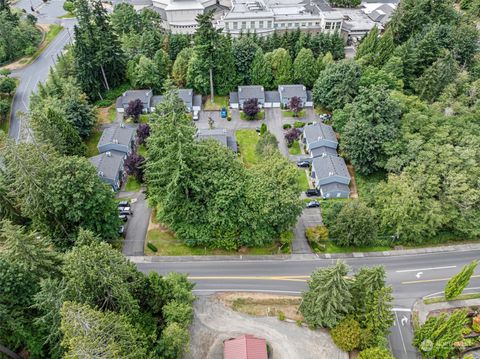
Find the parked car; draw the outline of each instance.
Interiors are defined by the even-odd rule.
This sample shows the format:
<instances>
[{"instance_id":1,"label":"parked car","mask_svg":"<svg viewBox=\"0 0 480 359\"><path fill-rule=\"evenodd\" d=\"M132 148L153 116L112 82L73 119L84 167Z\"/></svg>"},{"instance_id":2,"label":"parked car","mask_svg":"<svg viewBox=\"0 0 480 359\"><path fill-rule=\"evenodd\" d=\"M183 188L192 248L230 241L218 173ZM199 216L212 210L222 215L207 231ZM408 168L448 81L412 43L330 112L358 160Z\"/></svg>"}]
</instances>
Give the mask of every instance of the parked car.
<instances>
[{"instance_id":1,"label":"parked car","mask_svg":"<svg viewBox=\"0 0 480 359\"><path fill-rule=\"evenodd\" d=\"M126 222L128 220L128 216L127 215L119 214L119 218L123 221Z\"/></svg>"},{"instance_id":2,"label":"parked car","mask_svg":"<svg viewBox=\"0 0 480 359\"><path fill-rule=\"evenodd\" d=\"M118 234L122 236L126 235L125 234L125 226L122 225L122 227L121 225L118 231Z\"/></svg>"},{"instance_id":3,"label":"parked car","mask_svg":"<svg viewBox=\"0 0 480 359\"><path fill-rule=\"evenodd\" d=\"M320 194L318 190L316 189L307 189L305 192L306 196L309 197L314 196L318 196Z\"/></svg>"},{"instance_id":4,"label":"parked car","mask_svg":"<svg viewBox=\"0 0 480 359\"><path fill-rule=\"evenodd\" d=\"M193 120L194 121L198 121L199 119L199 113L198 111L194 111L192 116Z\"/></svg>"},{"instance_id":5,"label":"parked car","mask_svg":"<svg viewBox=\"0 0 480 359\"><path fill-rule=\"evenodd\" d=\"M129 208L129 210L122 210L118 213L121 215L127 215L125 216L133 215L133 210L132 212Z\"/></svg>"},{"instance_id":6,"label":"parked car","mask_svg":"<svg viewBox=\"0 0 480 359\"><path fill-rule=\"evenodd\" d=\"M124 211L128 212L132 212L131 208L130 206L127 206L123 207L118 207L119 212Z\"/></svg>"},{"instance_id":7,"label":"parked car","mask_svg":"<svg viewBox=\"0 0 480 359\"><path fill-rule=\"evenodd\" d=\"M310 166L310 162L305 160L300 160L302 161L298 161L297 164L298 167L307 168Z\"/></svg>"},{"instance_id":8,"label":"parked car","mask_svg":"<svg viewBox=\"0 0 480 359\"><path fill-rule=\"evenodd\" d=\"M228 114L227 109L224 107L222 107L220 115L221 115L221 118L227 118Z\"/></svg>"},{"instance_id":9,"label":"parked car","mask_svg":"<svg viewBox=\"0 0 480 359\"><path fill-rule=\"evenodd\" d=\"M256 132L259 133L261 132L261 127L257 126L255 129Z\"/></svg>"},{"instance_id":10,"label":"parked car","mask_svg":"<svg viewBox=\"0 0 480 359\"><path fill-rule=\"evenodd\" d=\"M129 207L130 207L130 202L128 201L122 201L118 203L118 208Z\"/></svg>"},{"instance_id":11,"label":"parked car","mask_svg":"<svg viewBox=\"0 0 480 359\"><path fill-rule=\"evenodd\" d=\"M306 208L313 208L320 207L320 203L319 202L314 200L315 201L311 201L307 203Z\"/></svg>"}]
</instances>

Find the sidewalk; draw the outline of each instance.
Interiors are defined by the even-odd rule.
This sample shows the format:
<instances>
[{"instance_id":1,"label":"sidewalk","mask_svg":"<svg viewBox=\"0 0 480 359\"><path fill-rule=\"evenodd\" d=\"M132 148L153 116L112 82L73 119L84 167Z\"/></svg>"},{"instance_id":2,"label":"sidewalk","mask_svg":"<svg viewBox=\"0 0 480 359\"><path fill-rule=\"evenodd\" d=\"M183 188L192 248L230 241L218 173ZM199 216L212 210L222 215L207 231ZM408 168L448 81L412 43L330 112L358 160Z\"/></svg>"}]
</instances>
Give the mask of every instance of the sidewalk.
<instances>
[{"instance_id":1,"label":"sidewalk","mask_svg":"<svg viewBox=\"0 0 480 359\"><path fill-rule=\"evenodd\" d=\"M413 311L418 313L419 324L423 324L427 319L429 313L433 311L447 309L459 308L463 307L476 306L480 306L480 300L478 297L477 299L457 300L450 301L430 304L424 304L423 299L418 300L413 307Z\"/></svg>"}]
</instances>

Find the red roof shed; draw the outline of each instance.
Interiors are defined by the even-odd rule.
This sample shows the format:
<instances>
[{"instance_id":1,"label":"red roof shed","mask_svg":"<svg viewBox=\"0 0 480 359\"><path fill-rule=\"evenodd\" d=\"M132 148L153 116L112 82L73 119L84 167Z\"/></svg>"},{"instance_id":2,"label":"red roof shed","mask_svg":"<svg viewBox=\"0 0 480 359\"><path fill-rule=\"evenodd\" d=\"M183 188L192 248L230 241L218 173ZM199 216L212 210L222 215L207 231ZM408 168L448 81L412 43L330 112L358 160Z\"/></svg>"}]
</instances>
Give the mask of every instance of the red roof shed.
<instances>
[{"instance_id":1,"label":"red roof shed","mask_svg":"<svg viewBox=\"0 0 480 359\"><path fill-rule=\"evenodd\" d=\"M224 359L268 359L266 343L265 339L257 338L251 335L244 335L237 338L224 341Z\"/></svg>"}]
</instances>

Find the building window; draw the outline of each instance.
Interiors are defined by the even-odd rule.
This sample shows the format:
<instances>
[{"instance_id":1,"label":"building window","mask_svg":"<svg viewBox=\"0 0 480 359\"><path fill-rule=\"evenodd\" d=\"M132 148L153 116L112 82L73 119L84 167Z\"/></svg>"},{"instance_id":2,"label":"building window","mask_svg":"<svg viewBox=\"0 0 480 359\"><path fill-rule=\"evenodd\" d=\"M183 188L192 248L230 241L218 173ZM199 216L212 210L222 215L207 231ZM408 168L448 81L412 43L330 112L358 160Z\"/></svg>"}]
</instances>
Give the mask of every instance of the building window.
<instances>
[{"instance_id":1,"label":"building window","mask_svg":"<svg viewBox=\"0 0 480 359\"><path fill-rule=\"evenodd\" d=\"M276 22L274 25L274 28L278 28L278 24Z\"/></svg>"},{"instance_id":2,"label":"building window","mask_svg":"<svg viewBox=\"0 0 480 359\"><path fill-rule=\"evenodd\" d=\"M301 23L302 28L303 27L306 27L306 23L302 22L304 23Z\"/></svg>"},{"instance_id":3,"label":"building window","mask_svg":"<svg viewBox=\"0 0 480 359\"><path fill-rule=\"evenodd\" d=\"M246 22L243 21L241 24L241 28L244 29L246 29Z\"/></svg>"},{"instance_id":4,"label":"building window","mask_svg":"<svg viewBox=\"0 0 480 359\"><path fill-rule=\"evenodd\" d=\"M268 21L268 28L271 28L272 26L272 21Z\"/></svg>"},{"instance_id":5,"label":"building window","mask_svg":"<svg viewBox=\"0 0 480 359\"><path fill-rule=\"evenodd\" d=\"M251 21L250 24L250 28L255 28L255 21Z\"/></svg>"},{"instance_id":6,"label":"building window","mask_svg":"<svg viewBox=\"0 0 480 359\"><path fill-rule=\"evenodd\" d=\"M237 30L238 23L237 22L233 22L233 29L236 30Z\"/></svg>"},{"instance_id":7,"label":"building window","mask_svg":"<svg viewBox=\"0 0 480 359\"><path fill-rule=\"evenodd\" d=\"M228 30L229 28L229 24L227 21L225 24L225 29Z\"/></svg>"},{"instance_id":8,"label":"building window","mask_svg":"<svg viewBox=\"0 0 480 359\"><path fill-rule=\"evenodd\" d=\"M288 27L292 27L293 25L293 23L288 23Z\"/></svg>"},{"instance_id":9,"label":"building window","mask_svg":"<svg viewBox=\"0 0 480 359\"><path fill-rule=\"evenodd\" d=\"M299 23L295 23L295 27L299 28L297 27L299 27Z\"/></svg>"},{"instance_id":10,"label":"building window","mask_svg":"<svg viewBox=\"0 0 480 359\"><path fill-rule=\"evenodd\" d=\"M281 23L281 26L282 28L285 27L285 23Z\"/></svg>"},{"instance_id":11,"label":"building window","mask_svg":"<svg viewBox=\"0 0 480 359\"><path fill-rule=\"evenodd\" d=\"M326 22L325 24L325 28L326 30L330 30L331 28L331 23L330 22Z\"/></svg>"},{"instance_id":12,"label":"building window","mask_svg":"<svg viewBox=\"0 0 480 359\"><path fill-rule=\"evenodd\" d=\"M312 22L308 22L308 27L311 27L312 26Z\"/></svg>"},{"instance_id":13,"label":"building window","mask_svg":"<svg viewBox=\"0 0 480 359\"><path fill-rule=\"evenodd\" d=\"M264 21L259 21L259 28L262 29L263 29L264 25Z\"/></svg>"}]
</instances>

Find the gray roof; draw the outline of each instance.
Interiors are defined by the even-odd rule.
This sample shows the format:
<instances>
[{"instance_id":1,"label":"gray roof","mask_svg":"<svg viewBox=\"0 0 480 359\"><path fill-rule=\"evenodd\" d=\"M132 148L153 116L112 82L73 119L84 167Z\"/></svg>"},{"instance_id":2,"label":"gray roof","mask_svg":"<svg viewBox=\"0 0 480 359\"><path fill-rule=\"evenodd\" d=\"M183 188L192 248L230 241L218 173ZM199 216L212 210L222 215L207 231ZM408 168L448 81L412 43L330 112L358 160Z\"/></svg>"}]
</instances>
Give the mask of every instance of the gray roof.
<instances>
[{"instance_id":1,"label":"gray roof","mask_svg":"<svg viewBox=\"0 0 480 359\"><path fill-rule=\"evenodd\" d=\"M346 178L350 179L351 178L349 173L345 162L343 158L338 156L331 156L327 155L325 156L317 157L313 159L312 163L312 167L315 171L315 175L317 179L327 178L333 176L337 176Z\"/></svg>"},{"instance_id":2,"label":"gray roof","mask_svg":"<svg viewBox=\"0 0 480 359\"><path fill-rule=\"evenodd\" d=\"M122 170L123 161L125 154L122 152L113 150L113 151L106 152L93 157L89 158L90 163L96 168L99 177L113 180L116 179L118 172Z\"/></svg>"},{"instance_id":3,"label":"gray roof","mask_svg":"<svg viewBox=\"0 0 480 359\"><path fill-rule=\"evenodd\" d=\"M154 107L162 102L163 102L163 97L162 95L152 96L151 106Z\"/></svg>"},{"instance_id":4,"label":"gray roof","mask_svg":"<svg viewBox=\"0 0 480 359\"><path fill-rule=\"evenodd\" d=\"M254 85L256 86L239 86L238 89L238 93L239 101L254 98L256 98L260 100L265 101L265 94L263 86L258 86Z\"/></svg>"},{"instance_id":5,"label":"gray roof","mask_svg":"<svg viewBox=\"0 0 480 359\"><path fill-rule=\"evenodd\" d=\"M194 95L193 100L193 106L197 106L201 107L202 103L202 96L200 95Z\"/></svg>"},{"instance_id":6,"label":"gray roof","mask_svg":"<svg viewBox=\"0 0 480 359\"><path fill-rule=\"evenodd\" d=\"M237 104L239 103L239 99L238 92L230 92L229 96L229 100L230 104Z\"/></svg>"},{"instance_id":7,"label":"gray roof","mask_svg":"<svg viewBox=\"0 0 480 359\"><path fill-rule=\"evenodd\" d=\"M236 138L234 134L230 131L225 129L202 129L198 130L196 136L198 140L212 139L216 140L225 146L229 147L235 152L237 152L237 147Z\"/></svg>"},{"instance_id":8,"label":"gray roof","mask_svg":"<svg viewBox=\"0 0 480 359\"><path fill-rule=\"evenodd\" d=\"M136 130L132 127L119 125L112 125L112 126L105 128L102 134L98 143L98 147L105 145L114 143L122 145L129 146L135 135Z\"/></svg>"},{"instance_id":9,"label":"gray roof","mask_svg":"<svg viewBox=\"0 0 480 359\"><path fill-rule=\"evenodd\" d=\"M304 85L279 85L278 89L281 97L291 98L296 96L301 98L305 98L307 97L306 88Z\"/></svg>"},{"instance_id":10,"label":"gray roof","mask_svg":"<svg viewBox=\"0 0 480 359\"><path fill-rule=\"evenodd\" d=\"M336 135L332 127L328 125L321 123L313 123L315 124L308 125L304 127L304 135L308 144L319 140L319 138L335 142L338 142Z\"/></svg>"},{"instance_id":11,"label":"gray roof","mask_svg":"<svg viewBox=\"0 0 480 359\"><path fill-rule=\"evenodd\" d=\"M317 147L310 150L312 157L318 157L325 153L328 155L334 156L338 156L338 155L335 149L330 147L324 146L320 146L322 147Z\"/></svg>"},{"instance_id":12,"label":"gray roof","mask_svg":"<svg viewBox=\"0 0 480 359\"><path fill-rule=\"evenodd\" d=\"M117 107L128 106L129 102L134 100L139 99L144 103L149 104L153 94L152 90L144 89L146 90L130 90L123 93L117 100Z\"/></svg>"},{"instance_id":13,"label":"gray roof","mask_svg":"<svg viewBox=\"0 0 480 359\"><path fill-rule=\"evenodd\" d=\"M367 15L374 21L378 22L384 25L386 24L391 17L392 14L395 9L394 6L396 5L384 4L383 4Z\"/></svg>"},{"instance_id":14,"label":"gray roof","mask_svg":"<svg viewBox=\"0 0 480 359\"><path fill-rule=\"evenodd\" d=\"M307 101L309 102L313 102L313 92L309 90L307 92Z\"/></svg>"},{"instance_id":15,"label":"gray roof","mask_svg":"<svg viewBox=\"0 0 480 359\"><path fill-rule=\"evenodd\" d=\"M186 105L192 106L193 96L193 90L191 89L179 89L178 91L178 95Z\"/></svg>"},{"instance_id":16,"label":"gray roof","mask_svg":"<svg viewBox=\"0 0 480 359\"><path fill-rule=\"evenodd\" d=\"M265 94L265 102L274 103L279 103L280 101L280 95L278 91L266 91Z\"/></svg>"},{"instance_id":17,"label":"gray roof","mask_svg":"<svg viewBox=\"0 0 480 359\"><path fill-rule=\"evenodd\" d=\"M329 192L340 191L349 193L350 191L350 189L348 185L342 183L334 182L332 183L331 183L323 185L320 186L323 192Z\"/></svg>"}]
</instances>

